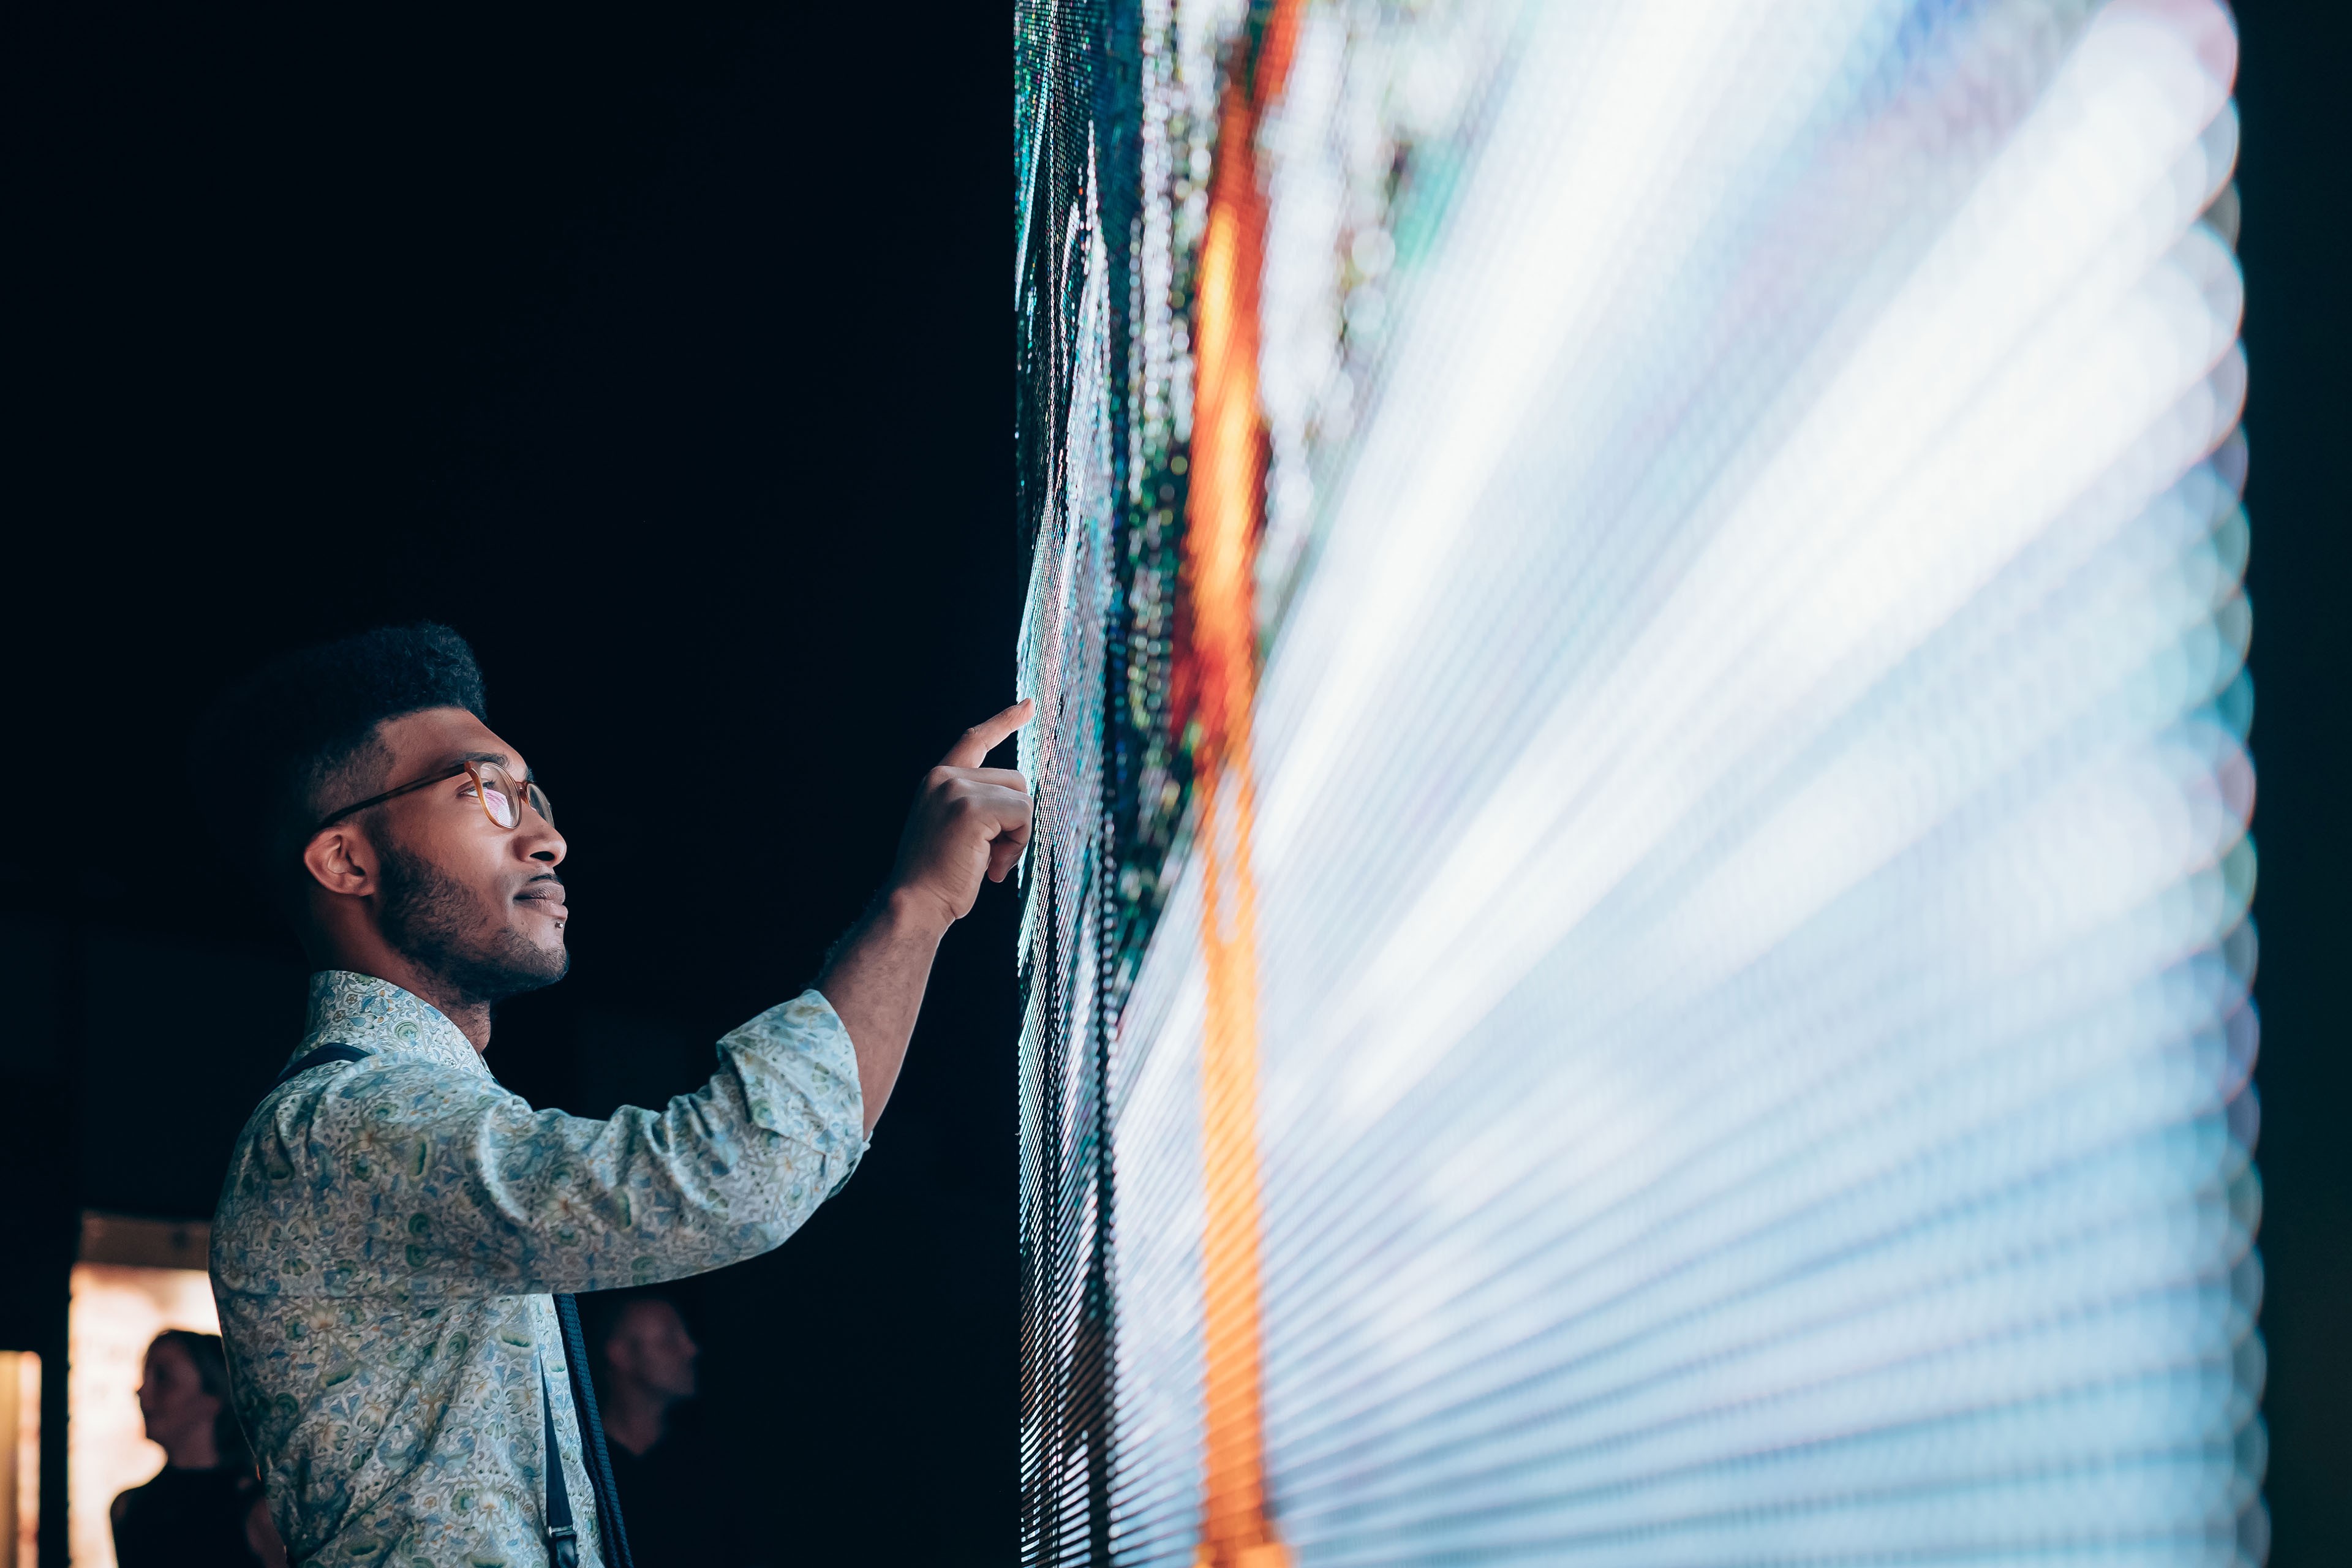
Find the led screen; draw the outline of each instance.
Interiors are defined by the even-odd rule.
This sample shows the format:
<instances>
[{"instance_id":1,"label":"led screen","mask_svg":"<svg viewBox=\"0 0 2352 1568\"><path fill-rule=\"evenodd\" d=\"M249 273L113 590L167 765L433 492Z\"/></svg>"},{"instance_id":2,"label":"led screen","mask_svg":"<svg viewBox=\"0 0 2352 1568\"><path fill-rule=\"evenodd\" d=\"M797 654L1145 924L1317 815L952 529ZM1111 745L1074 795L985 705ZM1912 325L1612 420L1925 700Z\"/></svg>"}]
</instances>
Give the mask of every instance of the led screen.
<instances>
[{"instance_id":1,"label":"led screen","mask_svg":"<svg viewBox=\"0 0 2352 1568\"><path fill-rule=\"evenodd\" d=\"M2259 1562L2266 1548L2258 1300L2249 688L2231 19L2212 0L1941 4L1709 0L1159 0L1022 8L1014 44L1021 506L1032 568L1018 677L1044 709L1024 748L1042 801L1023 936L1024 1560L1131 1563Z\"/></svg>"}]
</instances>

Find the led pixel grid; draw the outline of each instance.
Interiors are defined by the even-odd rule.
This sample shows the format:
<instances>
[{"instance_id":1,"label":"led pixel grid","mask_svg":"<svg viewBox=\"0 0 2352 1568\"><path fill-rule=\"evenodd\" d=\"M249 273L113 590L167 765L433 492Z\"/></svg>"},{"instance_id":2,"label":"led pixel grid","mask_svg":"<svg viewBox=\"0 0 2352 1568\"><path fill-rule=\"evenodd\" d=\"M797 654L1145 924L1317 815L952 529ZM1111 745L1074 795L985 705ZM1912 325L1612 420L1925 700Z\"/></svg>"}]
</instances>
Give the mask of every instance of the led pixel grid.
<instances>
[{"instance_id":1,"label":"led pixel grid","mask_svg":"<svg viewBox=\"0 0 2352 1568\"><path fill-rule=\"evenodd\" d=\"M2231 20L2212 0L1945 4L1706 0L1160 0L1023 7L1016 25L1022 513L1034 563L1019 677L1046 715L1027 744L1044 825L1024 874L1023 1554L1031 1563L2260 1562L2264 1552L2253 1049L2250 725Z\"/></svg>"}]
</instances>

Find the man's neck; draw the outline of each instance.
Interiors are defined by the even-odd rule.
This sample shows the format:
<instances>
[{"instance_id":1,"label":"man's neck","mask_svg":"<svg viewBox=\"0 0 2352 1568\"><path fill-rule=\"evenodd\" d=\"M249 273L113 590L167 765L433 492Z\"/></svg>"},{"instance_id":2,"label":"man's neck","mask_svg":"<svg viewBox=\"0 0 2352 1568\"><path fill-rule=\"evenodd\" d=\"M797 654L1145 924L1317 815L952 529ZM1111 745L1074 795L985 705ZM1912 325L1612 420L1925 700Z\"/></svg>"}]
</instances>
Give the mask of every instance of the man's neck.
<instances>
[{"instance_id":1,"label":"man's neck","mask_svg":"<svg viewBox=\"0 0 2352 1568\"><path fill-rule=\"evenodd\" d=\"M491 1007L489 1003L466 1001L450 994L446 987L435 985L429 978L420 975L415 983L394 981L441 1012L464 1035L478 1054L486 1054L491 1032Z\"/></svg>"},{"instance_id":2,"label":"man's neck","mask_svg":"<svg viewBox=\"0 0 2352 1568\"><path fill-rule=\"evenodd\" d=\"M632 1381L615 1378L601 1414L607 1438L626 1449L633 1457L641 1458L662 1438L666 1431L667 1407L673 1401Z\"/></svg>"},{"instance_id":3,"label":"man's neck","mask_svg":"<svg viewBox=\"0 0 2352 1568\"><path fill-rule=\"evenodd\" d=\"M490 1003L466 1000L436 974L419 966L402 954L388 948L366 953L335 952L326 955L323 966L365 974L397 986L432 1005L453 1024L478 1053L486 1054L492 1025Z\"/></svg>"}]
</instances>

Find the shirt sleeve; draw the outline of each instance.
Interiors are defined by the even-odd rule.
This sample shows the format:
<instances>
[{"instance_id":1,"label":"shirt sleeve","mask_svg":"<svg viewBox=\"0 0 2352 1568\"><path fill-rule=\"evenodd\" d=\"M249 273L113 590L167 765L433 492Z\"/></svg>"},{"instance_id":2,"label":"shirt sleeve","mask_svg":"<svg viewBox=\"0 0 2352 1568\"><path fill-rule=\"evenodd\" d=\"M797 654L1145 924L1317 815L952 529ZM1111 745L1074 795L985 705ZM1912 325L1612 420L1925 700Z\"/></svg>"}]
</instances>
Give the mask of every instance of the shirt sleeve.
<instances>
[{"instance_id":1,"label":"shirt sleeve","mask_svg":"<svg viewBox=\"0 0 2352 1568\"><path fill-rule=\"evenodd\" d=\"M864 1152L862 1096L848 1034L828 1002L814 989L748 1022L719 1041L718 1070L705 1086L656 1110L625 1108L604 1121L534 1109L488 1079L462 1074L425 1056L392 1053L334 1076L318 1093L278 1109L233 1179L263 1181L279 1224L317 1237L310 1289L334 1296L390 1289L457 1295L596 1290L660 1281L729 1265L776 1247L845 1181Z\"/></svg>"}]
</instances>

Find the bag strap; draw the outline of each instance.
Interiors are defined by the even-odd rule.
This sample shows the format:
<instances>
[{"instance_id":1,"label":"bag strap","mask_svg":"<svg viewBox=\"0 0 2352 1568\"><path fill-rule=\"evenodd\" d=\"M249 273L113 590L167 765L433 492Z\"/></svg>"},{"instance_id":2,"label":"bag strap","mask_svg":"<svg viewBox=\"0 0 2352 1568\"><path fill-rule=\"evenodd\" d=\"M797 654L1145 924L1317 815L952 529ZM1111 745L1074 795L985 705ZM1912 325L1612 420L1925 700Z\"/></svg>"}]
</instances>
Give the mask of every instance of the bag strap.
<instances>
[{"instance_id":1,"label":"bag strap","mask_svg":"<svg viewBox=\"0 0 2352 1568\"><path fill-rule=\"evenodd\" d=\"M617 1496L617 1487L593 1384L576 1298L567 1292L552 1298L564 1342L575 1413L579 1420L602 1534L608 1555L607 1568L635 1568Z\"/></svg>"},{"instance_id":2,"label":"bag strap","mask_svg":"<svg viewBox=\"0 0 2352 1568\"><path fill-rule=\"evenodd\" d=\"M553 1415L551 1395L542 1362L541 1372L544 1428L544 1460L547 1475L546 1535L549 1544L551 1568L578 1568L578 1544Z\"/></svg>"},{"instance_id":3,"label":"bag strap","mask_svg":"<svg viewBox=\"0 0 2352 1568\"><path fill-rule=\"evenodd\" d=\"M278 1078L272 1087L273 1090L314 1068L332 1062L356 1061L367 1058L372 1053L341 1042L329 1042L315 1048L288 1066Z\"/></svg>"},{"instance_id":4,"label":"bag strap","mask_svg":"<svg viewBox=\"0 0 2352 1568\"><path fill-rule=\"evenodd\" d=\"M566 1351L570 1387L582 1434L602 1534L610 1558L605 1568L634 1568L617 1497L617 1489L593 1385L586 1371L588 1363L576 1298L567 1293L554 1295L553 1301ZM553 1418L551 1393L542 1364L541 1380L548 1480L547 1531L553 1568L577 1568L577 1539ZM279 1075L272 1089L317 1067L366 1059L372 1053L341 1042L328 1042L303 1055Z\"/></svg>"}]
</instances>

